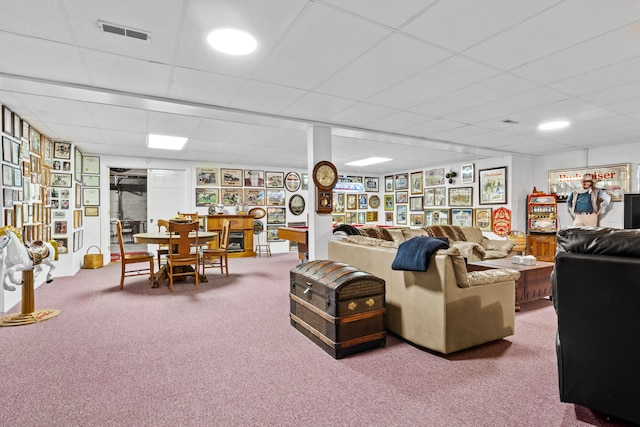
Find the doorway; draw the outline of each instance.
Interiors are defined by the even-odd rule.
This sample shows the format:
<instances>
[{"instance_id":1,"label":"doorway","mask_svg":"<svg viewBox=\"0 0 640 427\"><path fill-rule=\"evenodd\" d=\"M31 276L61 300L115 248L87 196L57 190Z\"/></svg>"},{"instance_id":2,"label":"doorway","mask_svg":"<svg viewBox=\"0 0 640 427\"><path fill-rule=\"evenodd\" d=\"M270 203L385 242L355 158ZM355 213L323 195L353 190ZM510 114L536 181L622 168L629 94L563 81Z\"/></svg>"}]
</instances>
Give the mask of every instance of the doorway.
<instances>
[{"instance_id":1,"label":"doorway","mask_svg":"<svg viewBox=\"0 0 640 427\"><path fill-rule=\"evenodd\" d=\"M121 220L123 228L123 238L126 252L146 252L146 244L136 244L133 240L133 234L146 231L147 219L147 169L110 168L110 250L112 257L118 258L120 253L116 227L116 221Z\"/></svg>"}]
</instances>

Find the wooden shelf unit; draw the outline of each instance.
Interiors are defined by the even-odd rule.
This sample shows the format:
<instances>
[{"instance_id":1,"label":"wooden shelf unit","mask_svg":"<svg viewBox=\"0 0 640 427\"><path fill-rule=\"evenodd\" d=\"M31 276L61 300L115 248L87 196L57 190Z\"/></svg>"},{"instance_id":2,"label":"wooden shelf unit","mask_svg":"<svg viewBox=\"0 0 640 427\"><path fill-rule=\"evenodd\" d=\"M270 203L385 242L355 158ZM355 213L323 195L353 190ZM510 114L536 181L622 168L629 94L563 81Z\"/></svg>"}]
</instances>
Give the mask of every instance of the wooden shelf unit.
<instances>
[{"instance_id":1,"label":"wooden shelf unit","mask_svg":"<svg viewBox=\"0 0 640 427\"><path fill-rule=\"evenodd\" d=\"M230 232L242 232L244 239L244 250L240 252L229 252L229 257L254 257L255 255L253 239L254 233L254 227L253 225L254 215L239 215L215 214L215 215L206 215L206 231L213 231L218 232L219 237L222 230L223 220L228 219L231 223Z\"/></svg>"},{"instance_id":2,"label":"wooden shelf unit","mask_svg":"<svg viewBox=\"0 0 640 427\"><path fill-rule=\"evenodd\" d=\"M538 261L554 262L556 250L556 234L528 234L528 254L535 256Z\"/></svg>"}]
</instances>

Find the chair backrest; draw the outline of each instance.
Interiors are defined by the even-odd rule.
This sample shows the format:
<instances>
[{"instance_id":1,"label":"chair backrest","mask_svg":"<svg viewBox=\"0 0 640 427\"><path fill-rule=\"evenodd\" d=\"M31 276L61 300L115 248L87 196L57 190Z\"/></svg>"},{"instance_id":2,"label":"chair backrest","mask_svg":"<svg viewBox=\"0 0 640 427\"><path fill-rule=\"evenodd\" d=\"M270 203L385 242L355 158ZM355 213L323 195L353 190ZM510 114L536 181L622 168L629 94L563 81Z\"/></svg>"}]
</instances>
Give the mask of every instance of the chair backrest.
<instances>
[{"instance_id":1,"label":"chair backrest","mask_svg":"<svg viewBox=\"0 0 640 427\"><path fill-rule=\"evenodd\" d=\"M199 222L194 222L180 223L169 221L168 229L170 233L169 244L176 247L175 253L182 255L186 255L190 254L192 245L189 236L190 232L195 232L195 238L194 245L198 246L198 238ZM170 257L174 252L174 250L170 250Z\"/></svg>"},{"instance_id":2,"label":"chair backrest","mask_svg":"<svg viewBox=\"0 0 640 427\"><path fill-rule=\"evenodd\" d=\"M121 258L123 258L125 253L124 246L122 231L122 224L120 220L117 220L116 223L117 233L118 237L118 241L120 250Z\"/></svg>"},{"instance_id":3,"label":"chair backrest","mask_svg":"<svg viewBox=\"0 0 640 427\"><path fill-rule=\"evenodd\" d=\"M169 220L159 219L157 221L158 232L168 231L169 227Z\"/></svg>"},{"instance_id":4,"label":"chair backrest","mask_svg":"<svg viewBox=\"0 0 640 427\"><path fill-rule=\"evenodd\" d=\"M225 219L223 222L222 231L220 239L220 248L226 250L228 250L230 237L230 233L231 223L230 221Z\"/></svg>"}]
</instances>

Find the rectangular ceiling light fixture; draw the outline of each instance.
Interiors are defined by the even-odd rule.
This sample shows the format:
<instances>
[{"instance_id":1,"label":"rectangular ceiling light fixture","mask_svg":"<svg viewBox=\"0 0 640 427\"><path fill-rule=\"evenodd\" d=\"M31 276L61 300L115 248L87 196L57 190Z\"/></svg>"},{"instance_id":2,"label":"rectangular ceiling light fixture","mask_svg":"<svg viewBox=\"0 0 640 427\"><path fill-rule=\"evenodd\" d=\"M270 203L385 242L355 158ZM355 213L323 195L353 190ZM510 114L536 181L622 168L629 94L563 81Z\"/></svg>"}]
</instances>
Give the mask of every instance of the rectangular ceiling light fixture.
<instances>
[{"instance_id":1,"label":"rectangular ceiling light fixture","mask_svg":"<svg viewBox=\"0 0 640 427\"><path fill-rule=\"evenodd\" d=\"M162 149L169 150L182 150L188 139L189 138L183 137L170 136L154 134L148 134L148 148Z\"/></svg>"},{"instance_id":2,"label":"rectangular ceiling light fixture","mask_svg":"<svg viewBox=\"0 0 640 427\"><path fill-rule=\"evenodd\" d=\"M150 32L143 31L125 27L120 25L107 23L102 21L98 21L98 26L105 32L132 38L145 41L149 41L151 37Z\"/></svg>"},{"instance_id":3,"label":"rectangular ceiling light fixture","mask_svg":"<svg viewBox=\"0 0 640 427\"><path fill-rule=\"evenodd\" d=\"M390 161L393 160L389 158L373 157L347 163L345 163L345 165L352 166L366 166Z\"/></svg>"}]
</instances>

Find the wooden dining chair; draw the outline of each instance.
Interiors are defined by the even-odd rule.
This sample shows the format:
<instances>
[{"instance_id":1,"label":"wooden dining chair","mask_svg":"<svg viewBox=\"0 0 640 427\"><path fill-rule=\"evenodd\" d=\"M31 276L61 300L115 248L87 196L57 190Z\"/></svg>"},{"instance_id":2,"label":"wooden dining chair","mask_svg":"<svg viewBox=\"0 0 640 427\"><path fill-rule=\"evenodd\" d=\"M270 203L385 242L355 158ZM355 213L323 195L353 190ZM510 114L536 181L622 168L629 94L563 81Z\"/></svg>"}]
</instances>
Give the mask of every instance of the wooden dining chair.
<instances>
[{"instance_id":1,"label":"wooden dining chair","mask_svg":"<svg viewBox=\"0 0 640 427\"><path fill-rule=\"evenodd\" d=\"M169 244L160 244L157 250L158 270L161 266L162 257L166 257L169 253ZM157 223L158 231L159 233L168 232L169 220L159 219L158 218Z\"/></svg>"},{"instance_id":2,"label":"wooden dining chair","mask_svg":"<svg viewBox=\"0 0 640 427\"><path fill-rule=\"evenodd\" d=\"M144 275L149 275L149 279L152 283L154 280L154 258L153 254L145 253L147 254L141 254L125 253L122 229L122 224L120 220L117 220L116 225L119 247L120 248L121 272L120 289L123 289L125 277ZM126 265L145 263L149 261L149 267L147 268L127 269Z\"/></svg>"},{"instance_id":3,"label":"wooden dining chair","mask_svg":"<svg viewBox=\"0 0 640 427\"><path fill-rule=\"evenodd\" d=\"M191 250L194 245L197 249L198 243L198 238L199 222L193 222L181 223L169 221L168 232L169 230L169 253L167 259L167 273L169 277L169 288L172 292L173 286L174 278L178 277L193 276L194 278L196 289L198 288L199 278L199 255L197 250ZM190 240L190 232L195 234L193 246Z\"/></svg>"},{"instance_id":4,"label":"wooden dining chair","mask_svg":"<svg viewBox=\"0 0 640 427\"><path fill-rule=\"evenodd\" d=\"M205 275L205 268L210 267L220 267L221 274L225 274L228 278L228 252L230 235L231 223L229 220L224 220L220 237L219 248L205 248L201 250L201 254L202 274Z\"/></svg>"}]
</instances>

